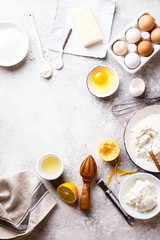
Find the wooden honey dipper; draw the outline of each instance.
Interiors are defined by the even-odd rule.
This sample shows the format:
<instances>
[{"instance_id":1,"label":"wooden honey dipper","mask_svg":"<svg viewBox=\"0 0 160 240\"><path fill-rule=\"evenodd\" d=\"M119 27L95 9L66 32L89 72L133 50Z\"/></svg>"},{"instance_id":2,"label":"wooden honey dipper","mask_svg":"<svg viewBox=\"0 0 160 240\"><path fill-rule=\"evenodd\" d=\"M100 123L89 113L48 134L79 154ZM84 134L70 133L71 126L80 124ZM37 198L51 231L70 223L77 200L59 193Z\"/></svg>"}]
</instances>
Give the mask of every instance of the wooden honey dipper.
<instances>
[{"instance_id":1,"label":"wooden honey dipper","mask_svg":"<svg viewBox=\"0 0 160 240\"><path fill-rule=\"evenodd\" d=\"M83 185L81 197L80 202L80 209L83 210L89 210L90 208L90 187L92 179L96 177L97 173L97 167L96 163L94 159L90 154L82 163L80 169L80 174L83 178Z\"/></svg>"}]
</instances>

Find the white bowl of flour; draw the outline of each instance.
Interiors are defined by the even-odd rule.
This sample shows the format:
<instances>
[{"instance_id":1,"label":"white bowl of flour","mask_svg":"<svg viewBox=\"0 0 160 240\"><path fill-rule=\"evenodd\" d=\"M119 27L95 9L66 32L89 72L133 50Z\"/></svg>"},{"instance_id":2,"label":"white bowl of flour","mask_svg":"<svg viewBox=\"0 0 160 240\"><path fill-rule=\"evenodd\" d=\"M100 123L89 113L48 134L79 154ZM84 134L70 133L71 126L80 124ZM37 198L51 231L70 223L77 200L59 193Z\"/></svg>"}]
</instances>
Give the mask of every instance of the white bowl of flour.
<instances>
[{"instance_id":1,"label":"white bowl of flour","mask_svg":"<svg viewBox=\"0 0 160 240\"><path fill-rule=\"evenodd\" d=\"M24 59L27 54L29 46L29 42L28 37L24 30L18 25L14 23L10 22L0 22L0 66L3 66L8 67L17 64Z\"/></svg>"},{"instance_id":2,"label":"white bowl of flour","mask_svg":"<svg viewBox=\"0 0 160 240\"><path fill-rule=\"evenodd\" d=\"M155 165L153 161L146 150L143 146L142 142L139 140L141 139L143 135L147 134L148 135L152 138L152 149L159 163L160 163L160 105L152 105L147 107L146 107L135 113L128 122L125 129L124 134L124 142L126 149L127 152L132 161L138 166L143 169L152 172L159 172Z\"/></svg>"}]
</instances>

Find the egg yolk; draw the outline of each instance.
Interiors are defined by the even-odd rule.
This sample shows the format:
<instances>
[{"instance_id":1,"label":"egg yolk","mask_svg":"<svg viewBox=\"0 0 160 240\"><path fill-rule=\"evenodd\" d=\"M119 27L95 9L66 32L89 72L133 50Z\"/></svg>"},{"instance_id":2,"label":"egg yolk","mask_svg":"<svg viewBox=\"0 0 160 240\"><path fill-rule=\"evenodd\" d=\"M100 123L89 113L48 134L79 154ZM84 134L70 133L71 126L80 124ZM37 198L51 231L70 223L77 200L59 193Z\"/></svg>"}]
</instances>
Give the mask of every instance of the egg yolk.
<instances>
[{"instance_id":1,"label":"egg yolk","mask_svg":"<svg viewBox=\"0 0 160 240\"><path fill-rule=\"evenodd\" d=\"M98 84L102 84L106 83L107 79L107 77L104 71L102 70L101 70L96 73L95 74L94 76L93 74L93 80L96 84L100 85Z\"/></svg>"},{"instance_id":2,"label":"egg yolk","mask_svg":"<svg viewBox=\"0 0 160 240\"><path fill-rule=\"evenodd\" d=\"M89 77L89 86L92 91L99 94L105 94L109 92L114 88L116 81L116 77L113 71L110 69L106 67L98 67L92 71Z\"/></svg>"}]
</instances>

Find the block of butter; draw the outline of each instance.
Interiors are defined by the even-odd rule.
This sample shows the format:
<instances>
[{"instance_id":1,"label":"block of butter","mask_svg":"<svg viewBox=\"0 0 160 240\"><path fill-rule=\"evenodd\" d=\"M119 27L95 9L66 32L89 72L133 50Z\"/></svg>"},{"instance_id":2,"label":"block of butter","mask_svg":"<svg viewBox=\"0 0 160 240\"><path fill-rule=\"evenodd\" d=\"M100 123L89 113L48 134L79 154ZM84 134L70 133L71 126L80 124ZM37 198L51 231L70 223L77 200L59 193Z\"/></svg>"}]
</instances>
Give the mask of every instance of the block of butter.
<instances>
[{"instance_id":1,"label":"block of butter","mask_svg":"<svg viewBox=\"0 0 160 240\"><path fill-rule=\"evenodd\" d=\"M93 12L91 8L86 8L78 12L72 14L73 21L77 30L82 43L85 46L83 47L87 47L95 43L102 41L102 34L100 30Z\"/></svg>"}]
</instances>

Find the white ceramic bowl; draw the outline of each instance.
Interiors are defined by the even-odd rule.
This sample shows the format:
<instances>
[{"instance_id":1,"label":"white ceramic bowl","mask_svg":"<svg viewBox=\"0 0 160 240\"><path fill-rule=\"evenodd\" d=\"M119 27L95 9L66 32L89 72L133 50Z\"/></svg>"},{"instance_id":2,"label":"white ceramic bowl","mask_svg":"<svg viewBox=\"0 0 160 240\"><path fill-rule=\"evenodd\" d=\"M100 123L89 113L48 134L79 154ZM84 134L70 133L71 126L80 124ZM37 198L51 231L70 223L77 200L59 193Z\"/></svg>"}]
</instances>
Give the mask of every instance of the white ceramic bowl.
<instances>
[{"instance_id":1,"label":"white ceramic bowl","mask_svg":"<svg viewBox=\"0 0 160 240\"><path fill-rule=\"evenodd\" d=\"M129 215L137 219L149 219L157 215L160 211L160 180L152 175L147 173L136 173L126 178L122 184L121 185L119 193L119 200L122 207ZM138 178L142 180L147 179L154 185L156 191L157 197L157 205L151 211L143 213L137 211L134 207L135 206L130 206L125 202L124 197L130 190L133 186Z\"/></svg>"},{"instance_id":2,"label":"white ceramic bowl","mask_svg":"<svg viewBox=\"0 0 160 240\"><path fill-rule=\"evenodd\" d=\"M4 37L3 42L4 43L6 38L6 40L8 40L7 35L7 30L8 28L10 32L11 30L14 37L15 37L14 41L16 42L17 37L20 41L21 43L20 45L19 43L17 55L15 54L13 54L14 56L11 55L11 51L15 46L12 41L14 39L9 39L11 40L8 47L9 51L8 56L9 56L7 60L6 56L5 59L0 53L0 66L9 67L17 64L23 60L27 54L29 46L29 42L28 37L25 31L18 25L12 22L0 22L0 31L3 37ZM7 55L7 52L6 53Z\"/></svg>"},{"instance_id":3,"label":"white ceramic bowl","mask_svg":"<svg viewBox=\"0 0 160 240\"><path fill-rule=\"evenodd\" d=\"M37 163L37 167L36 167L38 172L41 177L47 180L54 180L58 178L62 173L64 168L62 160L57 156L53 154L46 154L44 155L39 159ZM58 160L60 164L60 170L56 173L52 175L48 175L43 171L41 165L42 167L42 164L43 160L47 158L48 157L53 157L57 159L58 159Z\"/></svg>"},{"instance_id":4,"label":"white ceramic bowl","mask_svg":"<svg viewBox=\"0 0 160 240\"><path fill-rule=\"evenodd\" d=\"M134 152L134 150L131 143L131 137L130 139L132 129L135 125L138 122L144 118L153 114L160 114L160 105L152 105L150 106L144 107L144 108L138 111L131 117L126 126L124 131L124 135L123 140L124 138L124 144L127 152L130 158L135 164L141 168L150 172L159 172L157 168L154 163L155 162L150 162L145 159L137 158Z\"/></svg>"},{"instance_id":5,"label":"white ceramic bowl","mask_svg":"<svg viewBox=\"0 0 160 240\"><path fill-rule=\"evenodd\" d=\"M106 97L110 96L115 93L119 86L119 78L117 73L112 67L108 66L98 66L95 68L88 74L86 82L88 89L90 92L92 94L97 97L103 98ZM105 68L110 70L114 73L116 80L114 88L110 91L104 94L99 94L92 89L90 85L89 78L90 78L90 74L92 74L92 72L98 68L101 68L99 67Z\"/></svg>"}]
</instances>

